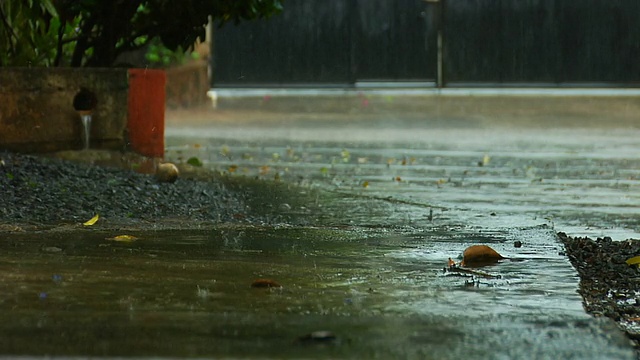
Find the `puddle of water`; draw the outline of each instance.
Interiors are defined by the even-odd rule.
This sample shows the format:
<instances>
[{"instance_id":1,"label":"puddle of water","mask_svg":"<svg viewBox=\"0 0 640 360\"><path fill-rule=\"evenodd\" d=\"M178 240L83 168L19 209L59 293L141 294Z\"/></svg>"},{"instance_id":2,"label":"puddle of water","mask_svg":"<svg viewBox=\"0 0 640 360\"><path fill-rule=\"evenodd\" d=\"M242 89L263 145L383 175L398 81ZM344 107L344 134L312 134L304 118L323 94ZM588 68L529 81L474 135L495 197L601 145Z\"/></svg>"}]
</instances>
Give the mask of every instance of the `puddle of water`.
<instances>
[{"instance_id":1,"label":"puddle of water","mask_svg":"<svg viewBox=\"0 0 640 360\"><path fill-rule=\"evenodd\" d=\"M577 279L557 250L549 245L553 233L549 227L524 228L508 232L484 233L461 227L405 228L223 228L205 231L132 233L140 239L127 244L105 239L115 234L93 231L70 234L11 234L0 245L1 347L4 354L51 355L295 358L426 358L455 359L472 354L474 358L541 358L632 358L634 352L609 323L595 321L583 313L575 290ZM485 269L501 279L480 280L476 286L465 285L470 279L444 275L442 269L448 256L456 256L467 243L480 239L488 240L500 252L523 262L505 262ZM337 340L314 343L299 340L303 335L320 330L332 331ZM285 285L282 289L251 288L250 283L257 278L272 278ZM509 245L516 237L526 244L518 250Z\"/></svg>"}]
</instances>

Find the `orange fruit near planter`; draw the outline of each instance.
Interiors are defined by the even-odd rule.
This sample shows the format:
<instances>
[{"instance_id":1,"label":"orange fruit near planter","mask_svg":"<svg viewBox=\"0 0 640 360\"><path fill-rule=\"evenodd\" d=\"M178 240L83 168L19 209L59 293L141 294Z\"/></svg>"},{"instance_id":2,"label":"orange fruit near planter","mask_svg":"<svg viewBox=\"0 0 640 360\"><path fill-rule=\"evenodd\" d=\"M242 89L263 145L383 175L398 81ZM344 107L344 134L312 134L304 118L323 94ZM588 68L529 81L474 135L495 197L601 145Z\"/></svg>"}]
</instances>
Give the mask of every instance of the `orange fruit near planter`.
<instances>
[{"instance_id":1,"label":"orange fruit near planter","mask_svg":"<svg viewBox=\"0 0 640 360\"><path fill-rule=\"evenodd\" d=\"M462 266L480 266L489 265L495 263L500 260L505 258L496 251L490 247L486 245L472 245L464 250L463 257Z\"/></svg>"},{"instance_id":2,"label":"orange fruit near planter","mask_svg":"<svg viewBox=\"0 0 640 360\"><path fill-rule=\"evenodd\" d=\"M176 181L179 175L179 170L174 164L170 163L162 163L157 166L156 173L156 177L159 182L165 182L172 183Z\"/></svg>"}]
</instances>

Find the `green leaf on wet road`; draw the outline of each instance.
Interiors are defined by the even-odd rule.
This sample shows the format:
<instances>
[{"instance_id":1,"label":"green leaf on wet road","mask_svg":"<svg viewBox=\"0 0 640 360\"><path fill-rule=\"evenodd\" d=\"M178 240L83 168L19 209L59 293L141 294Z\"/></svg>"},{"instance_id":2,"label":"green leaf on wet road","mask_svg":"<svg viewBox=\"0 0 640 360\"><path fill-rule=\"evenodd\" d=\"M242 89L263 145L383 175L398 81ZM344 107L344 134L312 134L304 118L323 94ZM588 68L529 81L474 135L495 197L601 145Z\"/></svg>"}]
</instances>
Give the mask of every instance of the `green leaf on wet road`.
<instances>
[{"instance_id":1,"label":"green leaf on wet road","mask_svg":"<svg viewBox=\"0 0 640 360\"><path fill-rule=\"evenodd\" d=\"M187 160L187 164L188 164L195 167L202 167L203 165L202 161L198 158L196 157L192 157Z\"/></svg>"}]
</instances>

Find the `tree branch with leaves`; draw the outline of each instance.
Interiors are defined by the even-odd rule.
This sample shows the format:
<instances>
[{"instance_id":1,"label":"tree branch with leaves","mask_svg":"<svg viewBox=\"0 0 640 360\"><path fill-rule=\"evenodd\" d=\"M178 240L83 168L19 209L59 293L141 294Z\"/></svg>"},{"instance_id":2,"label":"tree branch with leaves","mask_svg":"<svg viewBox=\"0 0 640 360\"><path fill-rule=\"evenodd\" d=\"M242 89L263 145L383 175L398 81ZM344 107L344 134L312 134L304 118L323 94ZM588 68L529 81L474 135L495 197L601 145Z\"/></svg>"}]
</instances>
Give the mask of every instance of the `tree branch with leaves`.
<instances>
[{"instance_id":1,"label":"tree branch with leaves","mask_svg":"<svg viewBox=\"0 0 640 360\"><path fill-rule=\"evenodd\" d=\"M205 28L210 18L220 26L230 22L238 22L269 17L282 11L282 0L61 0L2 0L0 4L0 45L6 50L0 53L0 66L74 66L108 67L114 66L117 58L123 53L141 48L153 42L159 42L170 50L190 48L198 38L205 39Z\"/></svg>"}]
</instances>

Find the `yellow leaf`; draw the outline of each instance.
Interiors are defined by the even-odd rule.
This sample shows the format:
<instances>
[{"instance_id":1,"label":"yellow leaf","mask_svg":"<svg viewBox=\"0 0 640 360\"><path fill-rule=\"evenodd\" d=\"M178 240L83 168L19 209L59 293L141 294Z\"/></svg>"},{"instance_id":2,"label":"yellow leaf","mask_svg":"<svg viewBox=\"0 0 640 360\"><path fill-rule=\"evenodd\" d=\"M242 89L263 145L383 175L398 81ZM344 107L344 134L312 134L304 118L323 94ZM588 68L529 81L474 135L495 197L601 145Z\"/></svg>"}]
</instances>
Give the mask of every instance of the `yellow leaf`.
<instances>
[{"instance_id":1,"label":"yellow leaf","mask_svg":"<svg viewBox=\"0 0 640 360\"><path fill-rule=\"evenodd\" d=\"M82 224L85 226L91 226L95 224L99 219L99 214L96 214L94 217L87 221Z\"/></svg>"},{"instance_id":2,"label":"yellow leaf","mask_svg":"<svg viewBox=\"0 0 640 360\"><path fill-rule=\"evenodd\" d=\"M628 265L633 265L640 264L640 256L636 256L631 258L630 258L625 261Z\"/></svg>"},{"instance_id":3,"label":"yellow leaf","mask_svg":"<svg viewBox=\"0 0 640 360\"><path fill-rule=\"evenodd\" d=\"M480 166L480 167L488 165L488 164L490 161L490 156L486 154L483 157L482 161L480 161L478 162L478 166Z\"/></svg>"},{"instance_id":4,"label":"yellow leaf","mask_svg":"<svg viewBox=\"0 0 640 360\"><path fill-rule=\"evenodd\" d=\"M108 238L106 239L120 242L132 242L138 239L137 237L130 235L119 235L112 238Z\"/></svg>"},{"instance_id":5,"label":"yellow leaf","mask_svg":"<svg viewBox=\"0 0 640 360\"><path fill-rule=\"evenodd\" d=\"M348 150L344 149L342 149L341 153L342 161L344 162L348 162L350 159L350 152Z\"/></svg>"}]
</instances>

